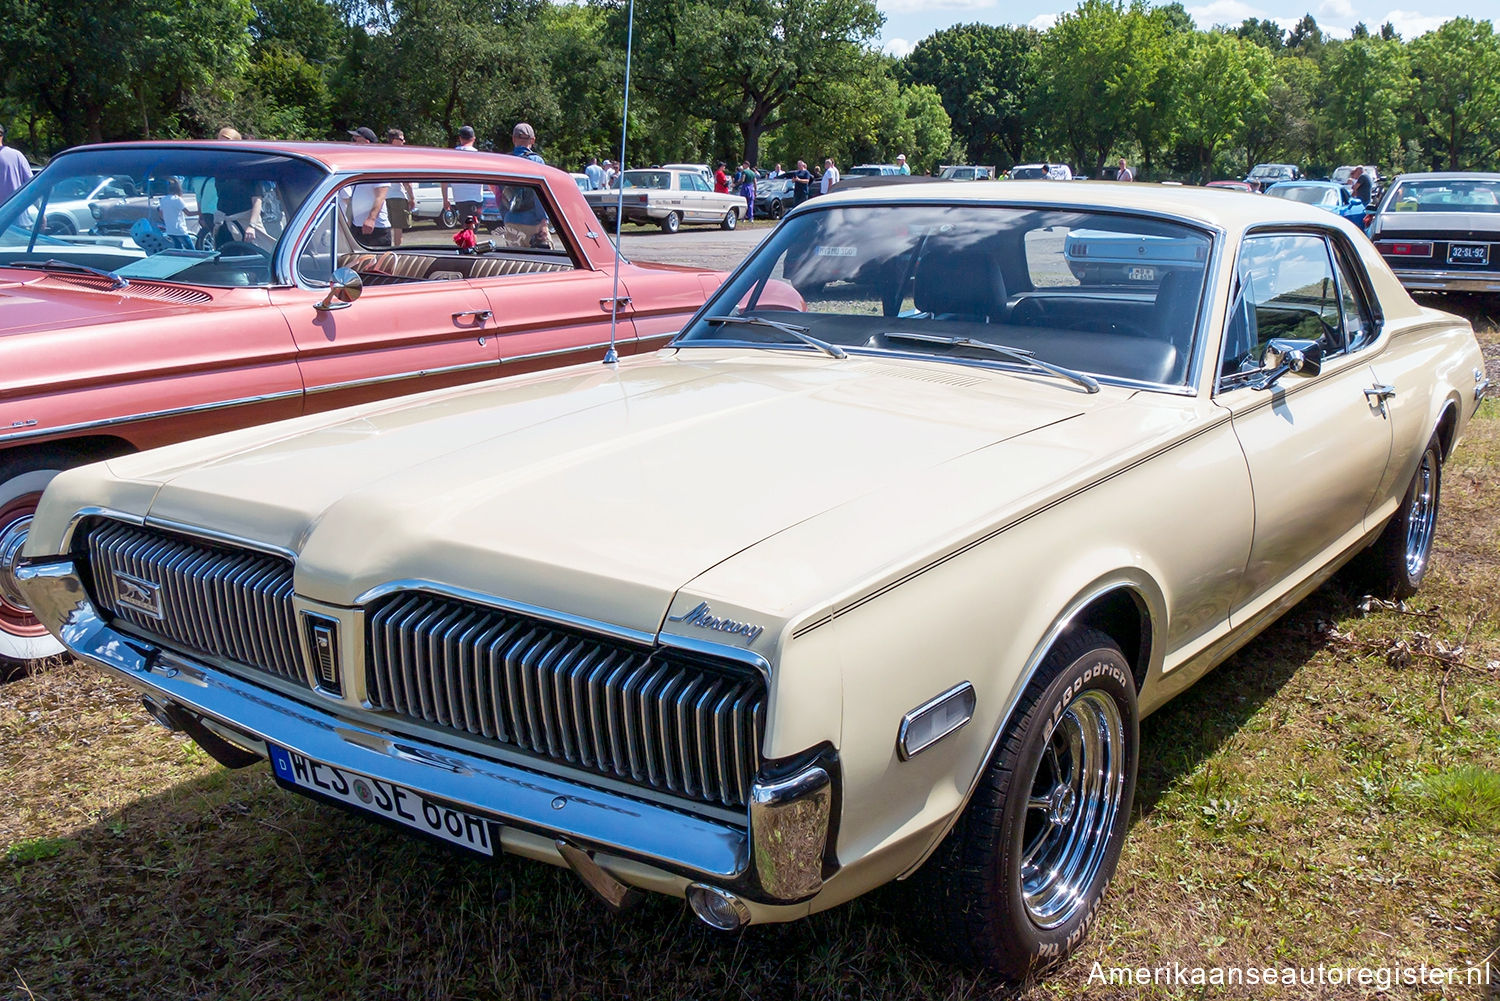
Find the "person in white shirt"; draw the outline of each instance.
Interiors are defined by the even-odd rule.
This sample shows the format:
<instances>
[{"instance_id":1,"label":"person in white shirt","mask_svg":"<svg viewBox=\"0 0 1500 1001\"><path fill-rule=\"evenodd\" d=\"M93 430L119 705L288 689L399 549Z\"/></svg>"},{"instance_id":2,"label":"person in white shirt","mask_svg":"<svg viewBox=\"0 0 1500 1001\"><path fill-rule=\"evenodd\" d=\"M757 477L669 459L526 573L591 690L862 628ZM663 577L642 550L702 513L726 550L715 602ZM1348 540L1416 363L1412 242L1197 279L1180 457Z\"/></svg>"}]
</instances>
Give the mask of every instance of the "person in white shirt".
<instances>
[{"instance_id":1,"label":"person in white shirt","mask_svg":"<svg viewBox=\"0 0 1500 1001\"><path fill-rule=\"evenodd\" d=\"M445 213L451 209L456 209L458 227L462 228L471 216L477 219L481 214L483 199L483 185L476 183L457 183L450 185L446 181L443 185L443 206ZM458 131L459 142L454 148L459 151L478 152L474 144L476 135L472 126L464 125Z\"/></svg>"},{"instance_id":2,"label":"person in white shirt","mask_svg":"<svg viewBox=\"0 0 1500 1001\"><path fill-rule=\"evenodd\" d=\"M840 174L832 159L827 157L824 164L824 170L820 181L819 192L824 195L830 192L839 182Z\"/></svg>"},{"instance_id":3,"label":"person in white shirt","mask_svg":"<svg viewBox=\"0 0 1500 1001\"><path fill-rule=\"evenodd\" d=\"M160 197L157 205L164 231L170 245L178 249L192 249L193 245L192 237L187 227L187 207L184 199L181 180L174 176L167 181L168 193Z\"/></svg>"},{"instance_id":4,"label":"person in white shirt","mask_svg":"<svg viewBox=\"0 0 1500 1001\"><path fill-rule=\"evenodd\" d=\"M1116 176L1116 180L1122 182L1130 182L1134 181L1134 174L1129 167L1125 158L1121 157L1118 161L1118 171Z\"/></svg>"}]
</instances>

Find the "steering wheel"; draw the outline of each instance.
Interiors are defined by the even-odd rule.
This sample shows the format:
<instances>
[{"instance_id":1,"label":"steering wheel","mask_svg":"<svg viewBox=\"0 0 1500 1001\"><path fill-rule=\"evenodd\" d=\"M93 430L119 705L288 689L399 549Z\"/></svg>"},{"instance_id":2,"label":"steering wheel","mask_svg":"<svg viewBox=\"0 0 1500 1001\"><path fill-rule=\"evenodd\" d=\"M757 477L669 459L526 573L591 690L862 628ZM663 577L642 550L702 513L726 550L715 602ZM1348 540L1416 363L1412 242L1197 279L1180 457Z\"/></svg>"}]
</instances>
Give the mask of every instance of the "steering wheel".
<instances>
[{"instance_id":1,"label":"steering wheel","mask_svg":"<svg viewBox=\"0 0 1500 1001\"><path fill-rule=\"evenodd\" d=\"M241 240L232 240L216 245L214 249L221 256L258 256L269 262L272 253L256 244Z\"/></svg>"}]
</instances>

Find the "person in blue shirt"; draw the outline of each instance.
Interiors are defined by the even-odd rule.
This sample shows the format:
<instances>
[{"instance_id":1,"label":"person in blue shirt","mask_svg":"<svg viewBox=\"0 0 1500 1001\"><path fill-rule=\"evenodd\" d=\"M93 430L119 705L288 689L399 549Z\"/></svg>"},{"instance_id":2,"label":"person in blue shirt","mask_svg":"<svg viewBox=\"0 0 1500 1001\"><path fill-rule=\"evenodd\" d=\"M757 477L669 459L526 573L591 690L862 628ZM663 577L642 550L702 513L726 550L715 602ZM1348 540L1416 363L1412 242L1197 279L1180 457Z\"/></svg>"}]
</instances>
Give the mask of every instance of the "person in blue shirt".
<instances>
[{"instance_id":1,"label":"person in blue shirt","mask_svg":"<svg viewBox=\"0 0 1500 1001\"><path fill-rule=\"evenodd\" d=\"M549 219L537 189L529 186L508 186L501 191L501 208L503 215L507 245L540 249L551 249ZM512 132L513 147L511 154L544 165L545 159L535 151L536 133L529 123L522 122L515 125Z\"/></svg>"}]
</instances>

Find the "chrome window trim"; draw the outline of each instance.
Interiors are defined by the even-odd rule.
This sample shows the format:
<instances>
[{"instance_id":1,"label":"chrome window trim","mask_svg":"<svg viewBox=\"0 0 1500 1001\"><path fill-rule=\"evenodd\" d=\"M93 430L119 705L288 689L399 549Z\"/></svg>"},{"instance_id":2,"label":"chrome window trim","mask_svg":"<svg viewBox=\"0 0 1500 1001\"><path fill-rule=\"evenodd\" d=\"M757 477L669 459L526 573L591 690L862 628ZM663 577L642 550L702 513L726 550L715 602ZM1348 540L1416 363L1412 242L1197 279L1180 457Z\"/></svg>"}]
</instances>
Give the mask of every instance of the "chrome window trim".
<instances>
[{"instance_id":1,"label":"chrome window trim","mask_svg":"<svg viewBox=\"0 0 1500 1001\"><path fill-rule=\"evenodd\" d=\"M420 591L471 602L487 607L544 620L558 625L576 628L648 648L654 645L655 637L652 633L526 603L503 598L466 588L418 578L405 578L383 583L367 590L354 598L353 606L361 608L376 600L401 591Z\"/></svg>"},{"instance_id":2,"label":"chrome window trim","mask_svg":"<svg viewBox=\"0 0 1500 1001\"><path fill-rule=\"evenodd\" d=\"M32 428L24 431L0 435L0 444L8 444L24 440L61 435L155 419L205 412L299 397L303 396L303 389L299 389L186 406L100 419L59 426Z\"/></svg>"}]
</instances>

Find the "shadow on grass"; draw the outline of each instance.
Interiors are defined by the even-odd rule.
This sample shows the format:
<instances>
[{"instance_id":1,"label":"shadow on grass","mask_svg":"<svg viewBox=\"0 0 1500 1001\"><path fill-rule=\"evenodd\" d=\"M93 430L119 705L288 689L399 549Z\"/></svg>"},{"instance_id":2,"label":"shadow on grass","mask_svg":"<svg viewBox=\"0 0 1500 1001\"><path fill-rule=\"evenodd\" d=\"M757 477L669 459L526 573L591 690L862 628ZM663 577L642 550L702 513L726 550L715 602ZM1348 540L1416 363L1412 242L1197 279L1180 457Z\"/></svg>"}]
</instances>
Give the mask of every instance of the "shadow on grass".
<instances>
[{"instance_id":1,"label":"shadow on grass","mask_svg":"<svg viewBox=\"0 0 1500 1001\"><path fill-rule=\"evenodd\" d=\"M896 930L894 894L881 893L798 923L754 927L735 937L709 932L676 900L655 897L625 916L610 916L568 872L516 859L476 861L279 790L260 765L238 772L216 772L137 801L26 862L0 859L0 939L9 958L0 965L0 995L37 997L394 998L766 998L1006 997L1014 994L992 979L932 961ZM1354 600L1336 583L1317 592L1231 660L1146 722L1137 804L1147 815L1166 789L1218 749L1320 649L1314 622L1349 613Z\"/></svg>"}]
</instances>

